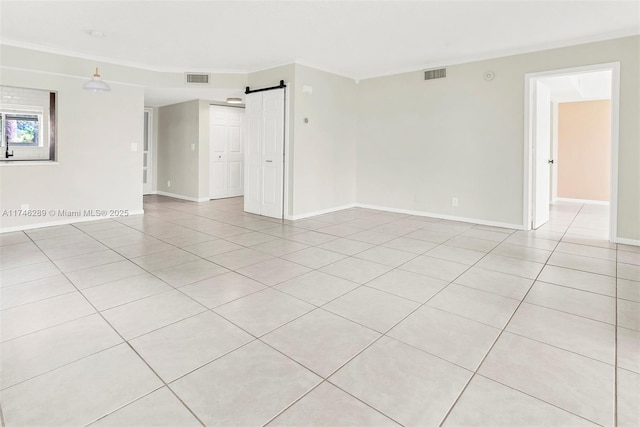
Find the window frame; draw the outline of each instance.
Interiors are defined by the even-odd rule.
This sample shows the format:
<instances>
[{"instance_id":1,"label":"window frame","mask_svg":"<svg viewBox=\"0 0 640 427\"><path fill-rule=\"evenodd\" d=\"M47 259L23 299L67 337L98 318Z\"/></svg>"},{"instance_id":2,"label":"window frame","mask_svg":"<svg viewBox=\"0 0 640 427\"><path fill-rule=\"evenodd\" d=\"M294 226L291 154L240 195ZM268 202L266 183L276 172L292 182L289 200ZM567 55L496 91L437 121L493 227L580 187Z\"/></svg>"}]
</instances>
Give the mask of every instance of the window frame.
<instances>
[{"instance_id":1,"label":"window frame","mask_svg":"<svg viewBox=\"0 0 640 427\"><path fill-rule=\"evenodd\" d=\"M43 112L34 110L30 111L24 111L21 118L20 113L14 112L7 112L7 110L0 110L0 121L3 125L0 131L0 135L2 139L0 146L5 148L7 144L11 147L44 147L44 138L43 134L44 128L43 124L44 114ZM14 142L8 141L8 136L6 132L6 126L10 120L34 121L37 123L38 130L37 137L33 142ZM32 119L23 117L25 116L36 116Z\"/></svg>"},{"instance_id":2,"label":"window frame","mask_svg":"<svg viewBox=\"0 0 640 427\"><path fill-rule=\"evenodd\" d=\"M21 105L0 101L0 164L6 164L26 162L57 163L56 153L57 115L57 92L45 89L4 86L1 87L11 90L38 91L48 94L48 102L34 105ZM31 143L25 143L9 142L7 147L6 124L7 117L19 116L28 115L37 116L38 128L38 141ZM27 152L25 157L20 157L20 150L37 150L42 150L39 155ZM2 98L11 98L9 95ZM10 154L7 158L7 149Z\"/></svg>"}]
</instances>

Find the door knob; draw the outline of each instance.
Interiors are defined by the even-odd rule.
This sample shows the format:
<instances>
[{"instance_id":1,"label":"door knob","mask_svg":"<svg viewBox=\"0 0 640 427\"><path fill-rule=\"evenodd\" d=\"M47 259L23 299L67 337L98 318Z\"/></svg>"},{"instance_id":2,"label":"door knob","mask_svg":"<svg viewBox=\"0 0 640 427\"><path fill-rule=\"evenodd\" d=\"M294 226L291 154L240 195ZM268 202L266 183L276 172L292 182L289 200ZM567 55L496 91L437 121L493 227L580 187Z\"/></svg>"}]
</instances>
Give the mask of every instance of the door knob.
<instances>
[{"instance_id":1,"label":"door knob","mask_svg":"<svg viewBox=\"0 0 640 427\"><path fill-rule=\"evenodd\" d=\"M221 155L219 155L218 158L221 159Z\"/></svg>"},{"instance_id":2,"label":"door knob","mask_svg":"<svg viewBox=\"0 0 640 427\"><path fill-rule=\"evenodd\" d=\"M267 160L265 161L270 163L273 161L271 160Z\"/></svg>"},{"instance_id":3,"label":"door knob","mask_svg":"<svg viewBox=\"0 0 640 427\"><path fill-rule=\"evenodd\" d=\"M547 163L551 164L554 164L554 160L552 159L547 161L549 162Z\"/></svg>"}]
</instances>

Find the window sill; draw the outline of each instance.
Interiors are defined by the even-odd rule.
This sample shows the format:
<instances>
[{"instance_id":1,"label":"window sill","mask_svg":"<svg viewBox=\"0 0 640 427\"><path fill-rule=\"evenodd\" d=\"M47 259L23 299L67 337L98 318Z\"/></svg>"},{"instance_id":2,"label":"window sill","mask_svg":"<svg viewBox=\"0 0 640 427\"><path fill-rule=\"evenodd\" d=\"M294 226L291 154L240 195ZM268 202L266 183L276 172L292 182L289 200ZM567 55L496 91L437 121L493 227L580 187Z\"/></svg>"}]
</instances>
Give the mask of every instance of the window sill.
<instances>
[{"instance_id":1,"label":"window sill","mask_svg":"<svg viewBox=\"0 0 640 427\"><path fill-rule=\"evenodd\" d=\"M34 166L55 165L59 165L59 162L55 161L45 160L41 160L37 161L35 160L31 161L27 160L22 161L18 160L9 160L11 161L4 160L0 160L0 167L13 166Z\"/></svg>"}]
</instances>

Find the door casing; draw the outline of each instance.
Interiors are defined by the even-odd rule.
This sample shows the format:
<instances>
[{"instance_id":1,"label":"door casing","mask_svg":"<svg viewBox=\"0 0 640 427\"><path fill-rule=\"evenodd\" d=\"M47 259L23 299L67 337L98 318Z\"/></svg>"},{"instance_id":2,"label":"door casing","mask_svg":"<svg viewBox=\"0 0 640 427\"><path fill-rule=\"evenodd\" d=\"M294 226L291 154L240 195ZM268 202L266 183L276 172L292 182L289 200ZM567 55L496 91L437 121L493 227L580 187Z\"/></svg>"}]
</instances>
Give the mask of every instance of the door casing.
<instances>
[{"instance_id":1,"label":"door casing","mask_svg":"<svg viewBox=\"0 0 640 427\"><path fill-rule=\"evenodd\" d=\"M620 62L614 62L531 73L525 74L524 95L524 134L523 201L523 230L532 230L532 213L535 208L533 197L535 182L533 174L533 153L535 149L535 142L532 131L534 124L532 114L535 110L533 94L535 90L537 79L548 77L576 74L597 71L610 71L612 75L611 100L611 146L609 224L609 240L615 243L619 241L617 233L618 189L618 166L619 132L620 80Z\"/></svg>"}]
</instances>

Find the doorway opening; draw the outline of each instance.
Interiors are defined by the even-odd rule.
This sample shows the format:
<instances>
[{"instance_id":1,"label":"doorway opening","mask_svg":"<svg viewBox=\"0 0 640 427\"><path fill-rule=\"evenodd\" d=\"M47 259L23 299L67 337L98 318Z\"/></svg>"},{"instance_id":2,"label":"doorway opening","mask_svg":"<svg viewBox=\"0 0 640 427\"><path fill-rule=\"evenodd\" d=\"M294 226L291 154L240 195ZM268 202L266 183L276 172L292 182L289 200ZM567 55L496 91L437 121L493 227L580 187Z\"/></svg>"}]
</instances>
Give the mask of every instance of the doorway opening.
<instances>
[{"instance_id":1,"label":"doorway opening","mask_svg":"<svg viewBox=\"0 0 640 427\"><path fill-rule=\"evenodd\" d=\"M525 230L536 229L544 225L549 219L550 204L559 199L572 199L577 202L591 202L608 198L609 210L608 239L615 242L617 238L617 169L619 106L619 63L609 63L529 74L525 74L525 144L523 222ZM558 152L558 117L567 116L576 105L563 105L563 101L575 101L583 114L588 109L584 101L605 100L610 114L608 121L608 165L603 165L601 156L594 156L594 146L563 147L564 155ZM584 172L584 161L596 162L590 171ZM558 170L565 174L560 183L562 187L558 196ZM576 176L566 179L566 173L577 174L582 171L587 178ZM596 181L587 192L588 180ZM609 188L603 192L603 185ZM578 197L585 194L594 196ZM601 110L603 105L597 105Z\"/></svg>"}]
</instances>

